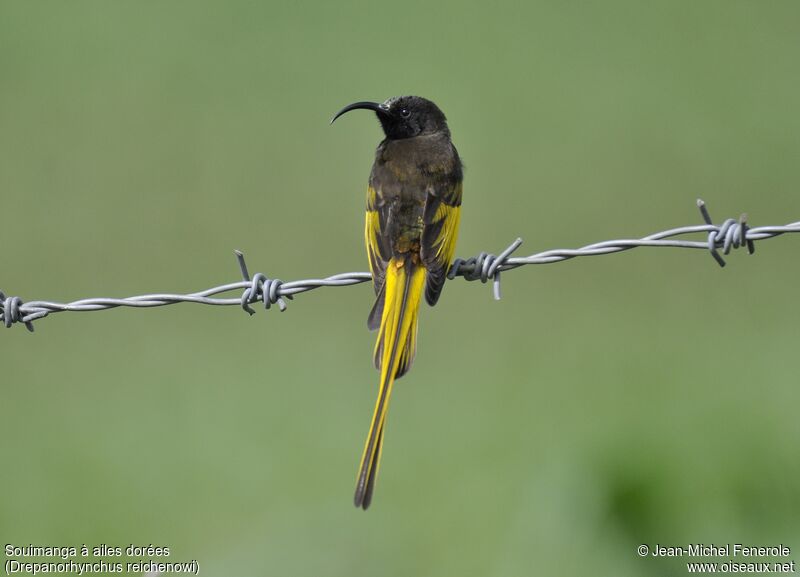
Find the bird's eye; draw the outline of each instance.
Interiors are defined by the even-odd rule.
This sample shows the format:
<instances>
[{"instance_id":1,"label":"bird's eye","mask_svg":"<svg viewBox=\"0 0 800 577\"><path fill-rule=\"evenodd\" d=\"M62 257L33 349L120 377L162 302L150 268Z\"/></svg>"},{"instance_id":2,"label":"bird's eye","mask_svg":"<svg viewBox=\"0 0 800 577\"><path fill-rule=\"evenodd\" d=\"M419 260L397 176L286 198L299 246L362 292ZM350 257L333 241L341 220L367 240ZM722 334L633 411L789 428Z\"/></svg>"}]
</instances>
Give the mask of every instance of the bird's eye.
<instances>
[{"instance_id":1,"label":"bird's eye","mask_svg":"<svg viewBox=\"0 0 800 577\"><path fill-rule=\"evenodd\" d=\"M402 108L401 110L400 108L400 113L401 117L406 118L408 118L409 117L411 113L410 112L407 108Z\"/></svg>"}]
</instances>

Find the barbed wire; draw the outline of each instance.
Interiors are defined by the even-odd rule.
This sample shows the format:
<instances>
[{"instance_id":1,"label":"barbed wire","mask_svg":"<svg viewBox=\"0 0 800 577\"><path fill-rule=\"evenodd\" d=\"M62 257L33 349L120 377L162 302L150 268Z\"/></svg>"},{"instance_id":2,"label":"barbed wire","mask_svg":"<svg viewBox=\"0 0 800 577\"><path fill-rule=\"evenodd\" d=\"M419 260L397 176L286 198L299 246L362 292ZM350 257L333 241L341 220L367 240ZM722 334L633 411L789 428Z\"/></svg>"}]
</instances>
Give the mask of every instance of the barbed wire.
<instances>
[{"instance_id":1,"label":"barbed wire","mask_svg":"<svg viewBox=\"0 0 800 577\"><path fill-rule=\"evenodd\" d=\"M598 242L575 249L554 249L523 257L511 257L523 242L518 238L498 255L483 252L469 259L456 259L449 270L448 279L460 276L469 281L480 280L483 284L492 279L494 298L500 300L500 273L525 265L556 263L577 257L603 255L630 250L639 247L670 247L708 250L719 266L726 266L719 249L726 255L733 249L745 246L751 255L755 249L755 242L787 233L800 233L800 221L776 226L749 227L745 213L738 219L728 219L719 225L714 225L704 201L698 199L697 204L705 224L680 227L658 232L638 239L621 239ZM371 281L371 275L367 272L342 273L322 278L284 282L279 279L271 279L261 273L250 276L243 254L237 250L236 255L243 280L188 294L157 293L123 298L88 298L66 303L43 301L25 302L17 296L8 297L0 290L0 320L7 328L16 323L22 323L33 333L33 322L54 313L69 311L93 311L124 307L146 308L163 306L185 302L219 306L239 305L251 315L256 312L250 305L262 302L266 310L275 304L282 312L287 308L286 300L292 300L294 295L323 287L348 286ZM678 240L672 237L697 233L708 233L705 241ZM223 298L214 296L237 290L244 290L239 298Z\"/></svg>"}]
</instances>

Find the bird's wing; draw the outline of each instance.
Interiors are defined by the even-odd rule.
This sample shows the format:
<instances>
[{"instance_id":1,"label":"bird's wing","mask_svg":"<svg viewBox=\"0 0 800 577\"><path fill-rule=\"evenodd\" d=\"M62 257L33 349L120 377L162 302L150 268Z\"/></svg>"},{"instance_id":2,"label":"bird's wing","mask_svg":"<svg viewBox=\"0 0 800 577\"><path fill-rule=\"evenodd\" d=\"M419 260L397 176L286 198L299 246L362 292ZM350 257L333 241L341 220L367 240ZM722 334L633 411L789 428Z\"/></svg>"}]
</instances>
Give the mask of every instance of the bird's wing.
<instances>
[{"instance_id":1,"label":"bird's wing","mask_svg":"<svg viewBox=\"0 0 800 577\"><path fill-rule=\"evenodd\" d=\"M385 217L381 211L375 189L369 185L367 193L365 239L370 269L372 275L375 294L379 295L384 285L386 265L391 256L385 245L385 241L382 237L382 231L385 227Z\"/></svg>"},{"instance_id":2,"label":"bird's wing","mask_svg":"<svg viewBox=\"0 0 800 577\"><path fill-rule=\"evenodd\" d=\"M427 276L425 296L428 303L432 306L436 304L441 293L449 268L454 256L459 224L462 193L462 182L458 180L432 187L428 190L423 217L424 226L421 241L421 258L428 272Z\"/></svg>"}]
</instances>

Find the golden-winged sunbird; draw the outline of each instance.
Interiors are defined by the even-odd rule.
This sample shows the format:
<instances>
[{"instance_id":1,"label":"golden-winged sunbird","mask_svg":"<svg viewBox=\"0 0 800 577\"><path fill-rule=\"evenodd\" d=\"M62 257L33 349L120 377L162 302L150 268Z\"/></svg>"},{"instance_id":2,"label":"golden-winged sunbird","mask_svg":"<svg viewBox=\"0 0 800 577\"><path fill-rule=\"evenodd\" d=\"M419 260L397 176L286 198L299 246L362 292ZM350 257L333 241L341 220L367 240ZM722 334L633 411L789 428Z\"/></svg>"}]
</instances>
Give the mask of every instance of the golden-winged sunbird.
<instances>
[{"instance_id":1,"label":"golden-winged sunbird","mask_svg":"<svg viewBox=\"0 0 800 577\"><path fill-rule=\"evenodd\" d=\"M368 318L368 328L379 331L374 353L374 364L380 372L379 391L359 470L354 500L356 507L367 509L371 501L380 460L387 411L394 380L404 375L410 367L415 356L418 312L423 290L428 304L435 305L441 293L454 253L458 230L462 192L462 165L456 149L452 143L445 115L432 101L416 96L393 97L382 103L357 102L340 109L331 122L348 111L361 109L374 110L386 136L377 148L367 193L365 239L374 288L377 298Z\"/></svg>"}]
</instances>

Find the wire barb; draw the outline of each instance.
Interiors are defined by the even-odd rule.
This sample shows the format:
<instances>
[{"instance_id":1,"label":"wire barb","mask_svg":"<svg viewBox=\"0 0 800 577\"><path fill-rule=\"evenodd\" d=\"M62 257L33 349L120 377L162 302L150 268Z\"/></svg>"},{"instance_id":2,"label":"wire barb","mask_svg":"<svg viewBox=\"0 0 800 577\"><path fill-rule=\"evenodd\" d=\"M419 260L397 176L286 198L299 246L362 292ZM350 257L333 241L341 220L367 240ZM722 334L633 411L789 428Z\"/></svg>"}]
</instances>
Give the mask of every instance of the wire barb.
<instances>
[{"instance_id":1,"label":"wire barb","mask_svg":"<svg viewBox=\"0 0 800 577\"><path fill-rule=\"evenodd\" d=\"M40 318L47 315L47 313L35 315L31 314L26 316L22 313L21 308L24 303L20 297L6 297L4 293L0 290L0 316L6 328L10 328L15 323L20 322L24 323L29 332L34 332L34 327L32 321L36 318Z\"/></svg>"},{"instance_id":2,"label":"wire barb","mask_svg":"<svg viewBox=\"0 0 800 577\"><path fill-rule=\"evenodd\" d=\"M747 222L747 214L743 213L740 217L738 221L731 218L727 219L719 226L709 232L708 237L708 248L711 255L722 268L727 264L719 253L717 249L722 248L725 255L730 253L731 248L737 248L747 245L749 255L755 252L755 246L753 240L747 238L747 233L749 229ZM697 205L703 218L707 225L714 226L706 205L702 199L697 199Z\"/></svg>"},{"instance_id":3,"label":"wire barb","mask_svg":"<svg viewBox=\"0 0 800 577\"><path fill-rule=\"evenodd\" d=\"M480 280L485 284L489 278L493 278L493 294L495 300L500 300L501 296L500 287L500 267L507 263L510 256L522 243L522 239L518 238L497 256L484 252L480 253L477 257L473 257L466 260L459 258L455 259L448 273L447 277L452 280L457 276L462 276L468 281Z\"/></svg>"},{"instance_id":4,"label":"wire barb","mask_svg":"<svg viewBox=\"0 0 800 577\"><path fill-rule=\"evenodd\" d=\"M262 301L266 310L270 309L272 304L277 304L281 312L286 311L287 305L281 296L285 296L290 300L294 299L291 294L282 295L281 291L281 287L283 283L280 279L270 279L261 273L257 273L251 280L243 253L236 249L234 252L237 258L244 281L252 284L244 290L241 299L241 305L243 309L251 315L255 314L255 310L248 305Z\"/></svg>"},{"instance_id":5,"label":"wire barb","mask_svg":"<svg viewBox=\"0 0 800 577\"><path fill-rule=\"evenodd\" d=\"M500 299L500 273L525 265L561 262L578 257L597 256L626 251L639 247L668 247L707 250L721 267L726 263L719 253L720 248L725 256L734 248L745 246L751 255L754 251L756 241L791 233L800 233L800 221L776 226L749 227L747 216L743 213L738 220L728 219L718 226L714 225L704 201L698 199L697 204L705 223L670 229L639 238L602 241L575 249L554 249L523 257L510 256L523 242L518 238L497 256L485 252L468 259L456 259L448 272L449 280L461 275L467 280L480 280L485 283L492 278L494 298ZM242 251L235 251L243 280L188 294L152 294L120 298L89 298L66 303L43 301L24 302L18 297L7 297L0 291L0 320L7 328L16 323L24 323L29 331L33 331L33 321L57 312L72 311L95 311L121 307L148 308L187 302L206 305L225 306L237 305L252 315L255 311L250 305L262 301L266 310L276 303L281 312L286 309L285 299L292 299L294 295L323 287L351 286L373 280L369 272L342 273L319 279L311 279L283 282L278 279L270 279L259 272L251 278ZM705 241L676 239L672 237L702 233L708 235ZM233 298L215 296L232 291L242 291L240 296Z\"/></svg>"}]
</instances>

